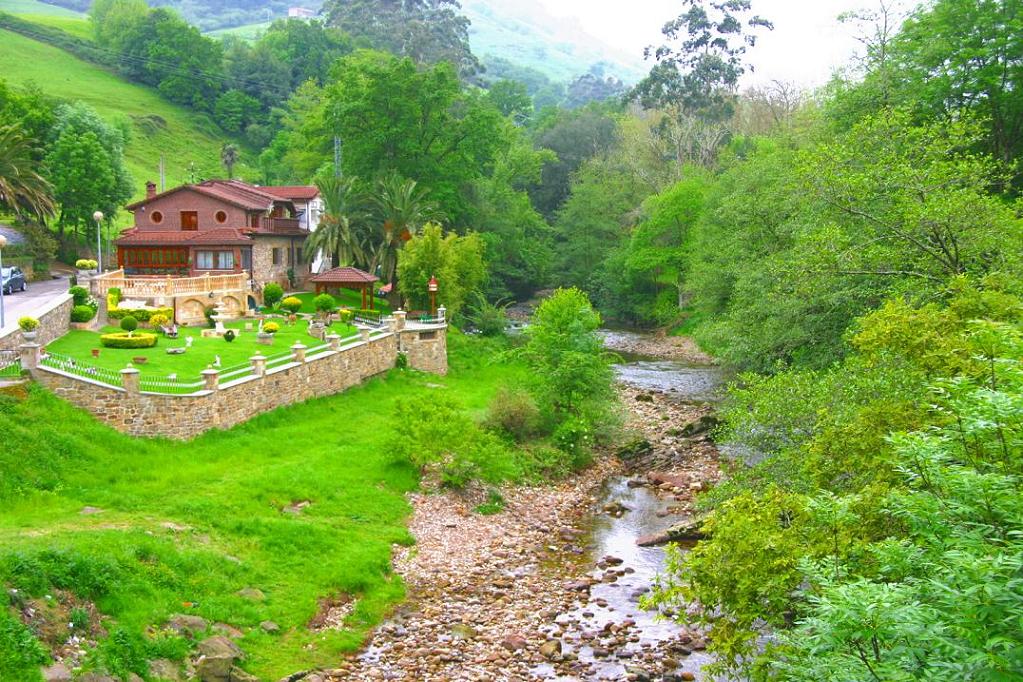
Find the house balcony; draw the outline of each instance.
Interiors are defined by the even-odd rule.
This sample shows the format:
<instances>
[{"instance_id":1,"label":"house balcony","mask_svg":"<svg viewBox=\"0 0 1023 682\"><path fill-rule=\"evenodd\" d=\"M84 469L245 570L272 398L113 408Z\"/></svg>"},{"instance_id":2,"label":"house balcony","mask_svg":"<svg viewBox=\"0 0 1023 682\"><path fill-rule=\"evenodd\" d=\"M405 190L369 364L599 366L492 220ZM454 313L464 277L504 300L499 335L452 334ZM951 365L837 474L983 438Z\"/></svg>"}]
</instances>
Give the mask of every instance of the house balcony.
<instances>
[{"instance_id":1,"label":"house balcony","mask_svg":"<svg viewBox=\"0 0 1023 682\"><path fill-rule=\"evenodd\" d=\"M301 223L299 218L272 217L263 219L263 228L269 232L292 233L298 230L302 229Z\"/></svg>"}]
</instances>

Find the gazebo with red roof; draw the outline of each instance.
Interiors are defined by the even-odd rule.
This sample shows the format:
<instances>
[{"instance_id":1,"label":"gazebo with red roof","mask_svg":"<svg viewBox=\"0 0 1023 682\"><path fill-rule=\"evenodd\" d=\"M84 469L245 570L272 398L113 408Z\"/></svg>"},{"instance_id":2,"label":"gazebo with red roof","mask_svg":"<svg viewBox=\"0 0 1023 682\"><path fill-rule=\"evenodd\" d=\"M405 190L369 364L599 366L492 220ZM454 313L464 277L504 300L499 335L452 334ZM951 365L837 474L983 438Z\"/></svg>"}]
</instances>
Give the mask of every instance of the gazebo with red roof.
<instances>
[{"instance_id":1,"label":"gazebo with red roof","mask_svg":"<svg viewBox=\"0 0 1023 682\"><path fill-rule=\"evenodd\" d=\"M378 280L377 277L354 267L346 266L328 270L313 277L309 280L315 284L317 295L326 290L344 288L354 290L361 290L362 296L362 309L366 309L367 295L367 289L371 288ZM371 292L369 299L369 310L374 309L374 297Z\"/></svg>"}]
</instances>

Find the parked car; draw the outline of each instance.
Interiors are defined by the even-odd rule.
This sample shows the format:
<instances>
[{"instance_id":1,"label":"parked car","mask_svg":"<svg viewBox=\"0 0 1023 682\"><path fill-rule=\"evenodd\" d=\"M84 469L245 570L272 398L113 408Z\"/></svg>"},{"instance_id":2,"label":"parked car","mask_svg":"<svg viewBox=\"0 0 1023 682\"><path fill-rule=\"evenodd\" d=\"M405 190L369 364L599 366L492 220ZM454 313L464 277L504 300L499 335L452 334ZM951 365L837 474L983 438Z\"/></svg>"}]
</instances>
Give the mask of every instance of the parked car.
<instances>
[{"instance_id":1,"label":"parked car","mask_svg":"<svg viewBox=\"0 0 1023 682\"><path fill-rule=\"evenodd\" d=\"M17 290L23 292L27 290L27 285L25 276L21 269L17 267L4 267L0 272L0 281L2 281L3 294L10 294Z\"/></svg>"}]
</instances>

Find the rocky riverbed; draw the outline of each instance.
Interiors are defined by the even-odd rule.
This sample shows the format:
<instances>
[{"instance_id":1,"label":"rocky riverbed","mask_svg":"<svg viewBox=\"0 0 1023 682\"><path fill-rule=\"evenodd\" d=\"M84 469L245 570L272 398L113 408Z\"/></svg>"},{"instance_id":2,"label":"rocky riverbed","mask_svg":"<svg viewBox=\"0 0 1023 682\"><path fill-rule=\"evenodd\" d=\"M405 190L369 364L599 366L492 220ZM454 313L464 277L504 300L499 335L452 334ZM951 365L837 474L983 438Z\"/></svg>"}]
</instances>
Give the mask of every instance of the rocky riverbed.
<instances>
[{"instance_id":1,"label":"rocky riverbed","mask_svg":"<svg viewBox=\"0 0 1023 682\"><path fill-rule=\"evenodd\" d=\"M418 541L414 547L399 550L395 562L409 589L409 601L375 632L363 653L333 669L300 673L287 679L323 682L346 680L702 680L701 666L707 662L703 635L638 608L663 563L663 546L673 529L692 520L694 496L720 478L716 451L709 439L712 407L706 402L716 380L700 374L700 381L679 380L666 368L660 388L629 375L628 366L655 360L647 357L620 369L619 393L627 412L627 445L617 454L605 453L591 469L557 485L506 491L504 511L489 517L473 512L482 493L414 494L410 529ZM678 361L680 344L672 341L659 357Z\"/></svg>"}]
</instances>

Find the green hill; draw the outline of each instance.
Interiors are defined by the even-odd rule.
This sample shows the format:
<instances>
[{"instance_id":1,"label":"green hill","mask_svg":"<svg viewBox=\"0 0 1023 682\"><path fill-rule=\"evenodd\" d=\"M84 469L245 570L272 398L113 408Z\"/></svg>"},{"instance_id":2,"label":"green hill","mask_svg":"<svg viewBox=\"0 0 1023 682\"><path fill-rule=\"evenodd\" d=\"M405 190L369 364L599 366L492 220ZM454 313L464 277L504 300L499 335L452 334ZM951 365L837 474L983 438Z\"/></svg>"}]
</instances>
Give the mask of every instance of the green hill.
<instances>
[{"instance_id":1,"label":"green hill","mask_svg":"<svg viewBox=\"0 0 1023 682\"><path fill-rule=\"evenodd\" d=\"M209 118L168 102L152 90L130 82L106 70L52 46L6 30L0 30L0 76L13 84L33 84L49 95L68 100L82 100L97 110L100 115L111 121L127 121L132 133L126 152L126 161L135 181L137 196L143 195L145 180L158 180L159 161L163 155L167 187L189 181L189 168L192 163L197 174L207 176L220 174L219 149L227 137ZM71 14L32 15L47 20L37 22L62 27L59 23L85 25ZM18 0L19 5L50 6ZM11 0L1 0L0 10L11 4Z\"/></svg>"}]
</instances>

